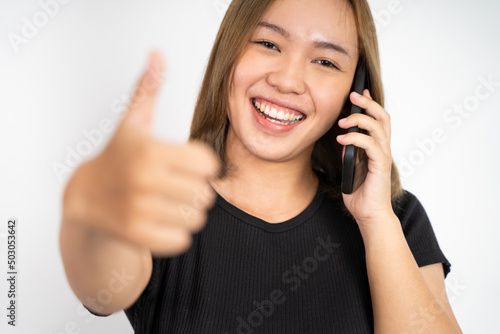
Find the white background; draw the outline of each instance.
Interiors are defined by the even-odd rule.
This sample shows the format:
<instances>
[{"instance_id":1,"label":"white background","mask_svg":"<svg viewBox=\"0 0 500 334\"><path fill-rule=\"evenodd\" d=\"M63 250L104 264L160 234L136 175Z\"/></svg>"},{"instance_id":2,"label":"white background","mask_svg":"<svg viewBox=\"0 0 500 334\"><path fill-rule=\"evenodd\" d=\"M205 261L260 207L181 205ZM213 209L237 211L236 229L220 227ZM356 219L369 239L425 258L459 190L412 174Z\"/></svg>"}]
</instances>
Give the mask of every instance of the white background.
<instances>
[{"instance_id":1,"label":"white background","mask_svg":"<svg viewBox=\"0 0 500 334\"><path fill-rule=\"evenodd\" d=\"M64 164L69 149L76 150L86 139L82 131L97 130L102 119L112 119L115 125L120 115L115 109L132 90L146 62L149 51L156 47L164 54L168 64L167 80L161 90L155 116L154 133L167 140L183 141L187 139L194 103L210 50L228 0L126 1L73 0L59 6L58 11L31 37L15 48L8 38L14 34L21 36L25 18L31 22L42 10L39 1L0 1L0 268L6 273L6 227L8 218L17 217L19 242L18 327L6 326L7 287L4 273L0 275L0 332L5 333L133 333L123 312L104 319L95 318L79 309L79 303L67 284L58 248L58 234L61 216L61 197L69 172L59 179L53 169L55 162ZM459 322L466 333L499 333L500 297L499 243L500 197L499 157L500 53L500 0L467 1L463 0L392 0L372 0L370 3L378 24L383 76L386 92L386 108L392 116L394 158L402 170L404 186L419 197L430 217L441 247L452 264L452 270L447 279L448 294ZM479 100L474 97L476 90L488 76L497 83L488 97ZM448 110L463 103L472 111L467 116L458 118ZM434 131L441 131L439 143L429 144ZM92 148L93 155L103 147L104 141Z\"/></svg>"}]
</instances>

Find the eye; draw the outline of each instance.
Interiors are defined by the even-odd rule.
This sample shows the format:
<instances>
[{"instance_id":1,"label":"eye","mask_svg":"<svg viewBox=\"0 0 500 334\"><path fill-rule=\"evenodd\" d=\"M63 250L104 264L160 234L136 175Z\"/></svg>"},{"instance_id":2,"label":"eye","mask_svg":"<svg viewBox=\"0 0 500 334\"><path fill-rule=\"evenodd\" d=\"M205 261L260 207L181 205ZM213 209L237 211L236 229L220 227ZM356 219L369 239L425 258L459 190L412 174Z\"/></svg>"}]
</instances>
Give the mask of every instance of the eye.
<instances>
[{"instance_id":1,"label":"eye","mask_svg":"<svg viewBox=\"0 0 500 334\"><path fill-rule=\"evenodd\" d=\"M317 63L325 67L331 68L334 69L340 70L338 66L337 66L333 63L327 60L322 59L324 60L320 60L314 61Z\"/></svg>"},{"instance_id":2,"label":"eye","mask_svg":"<svg viewBox=\"0 0 500 334\"><path fill-rule=\"evenodd\" d=\"M271 42L267 41L254 41L253 43L262 45L266 48L268 49L280 51L276 45Z\"/></svg>"}]
</instances>

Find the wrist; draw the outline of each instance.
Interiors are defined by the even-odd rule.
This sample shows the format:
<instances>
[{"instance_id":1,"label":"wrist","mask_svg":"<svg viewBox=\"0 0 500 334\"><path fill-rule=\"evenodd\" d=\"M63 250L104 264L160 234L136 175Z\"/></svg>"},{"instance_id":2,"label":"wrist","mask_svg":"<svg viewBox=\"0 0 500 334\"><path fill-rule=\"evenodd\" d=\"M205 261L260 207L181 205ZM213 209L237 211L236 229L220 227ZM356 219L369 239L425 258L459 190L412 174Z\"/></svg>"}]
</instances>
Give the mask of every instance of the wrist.
<instances>
[{"instance_id":1,"label":"wrist","mask_svg":"<svg viewBox=\"0 0 500 334\"><path fill-rule=\"evenodd\" d=\"M399 220L392 208L392 206L389 207L376 210L370 210L369 214L367 213L363 215L355 215L354 217L361 230L362 229L368 231L374 228L378 228L378 226L383 226L389 224L394 223L394 220Z\"/></svg>"},{"instance_id":2,"label":"wrist","mask_svg":"<svg viewBox=\"0 0 500 334\"><path fill-rule=\"evenodd\" d=\"M391 211L371 218L357 221L359 226L360 232L365 244L365 246L373 244L377 244L380 245L393 241L395 236L402 235L402 228L399 220L395 213Z\"/></svg>"}]
</instances>

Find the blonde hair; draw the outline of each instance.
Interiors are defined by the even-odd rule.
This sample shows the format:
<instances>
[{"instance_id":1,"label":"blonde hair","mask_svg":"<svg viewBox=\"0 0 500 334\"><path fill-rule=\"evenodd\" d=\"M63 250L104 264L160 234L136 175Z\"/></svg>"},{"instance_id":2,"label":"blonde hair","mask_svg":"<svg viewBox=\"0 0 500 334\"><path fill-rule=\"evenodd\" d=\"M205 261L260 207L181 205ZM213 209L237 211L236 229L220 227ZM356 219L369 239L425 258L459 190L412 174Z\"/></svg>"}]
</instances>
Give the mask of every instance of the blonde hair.
<instances>
[{"instance_id":1,"label":"blonde hair","mask_svg":"<svg viewBox=\"0 0 500 334\"><path fill-rule=\"evenodd\" d=\"M211 146L217 154L222 166L219 177L226 177L228 170L228 164L225 152L225 146L229 120L227 116L230 81L237 61L251 35L262 17L275 0L233 0L229 7L221 24L213 46L195 108L191 125L189 140L200 140ZM365 62L370 80L370 92L373 99L383 107L384 103L384 95L381 77L378 43L373 19L367 0L344 0L349 3L355 17L358 37L359 62ZM326 190L334 198L339 198L342 173L342 165L341 161L342 147L336 140L336 136L344 132L335 121L334 126L315 143L312 155L312 167L325 173L328 183ZM399 175L396 166L392 162L391 185L393 200L402 193ZM361 173L363 180L366 176L368 159L364 151L360 149L358 153L360 161L357 167L357 173ZM339 117L346 117L349 111L350 102L346 102Z\"/></svg>"}]
</instances>

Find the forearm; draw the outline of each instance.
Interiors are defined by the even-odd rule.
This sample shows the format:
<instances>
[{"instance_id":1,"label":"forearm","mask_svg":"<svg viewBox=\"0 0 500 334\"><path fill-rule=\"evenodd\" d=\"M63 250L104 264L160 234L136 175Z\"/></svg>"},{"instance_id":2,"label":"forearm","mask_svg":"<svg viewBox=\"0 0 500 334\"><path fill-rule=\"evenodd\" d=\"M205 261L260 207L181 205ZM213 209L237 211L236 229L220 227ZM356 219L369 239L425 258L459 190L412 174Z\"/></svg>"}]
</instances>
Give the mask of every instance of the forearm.
<instances>
[{"instance_id":1,"label":"forearm","mask_svg":"<svg viewBox=\"0 0 500 334\"><path fill-rule=\"evenodd\" d=\"M365 245L367 269L371 293L374 316L375 333L460 333L441 306L439 301L428 288L416 262L408 246L399 221L396 216L389 216L384 222L377 224L366 224L361 227L361 231Z\"/></svg>"},{"instance_id":2,"label":"forearm","mask_svg":"<svg viewBox=\"0 0 500 334\"><path fill-rule=\"evenodd\" d=\"M83 303L94 311L101 314L109 314L123 309L132 304L135 299L140 295L150 276L151 266L151 254L149 250L137 247L130 243L111 236L93 227L89 224L84 224L82 220L86 219L74 188L75 184L71 181L66 190L63 205L63 216L60 234L60 250L67 278L71 287L76 295Z\"/></svg>"},{"instance_id":3,"label":"forearm","mask_svg":"<svg viewBox=\"0 0 500 334\"><path fill-rule=\"evenodd\" d=\"M84 231L68 224L63 223L60 235L60 243L61 253L65 270L69 283L75 294L87 307L100 314L110 314L121 310L132 304L139 295L146 283L146 267L145 263L147 254L139 249L134 249L118 240L113 240L99 232Z\"/></svg>"}]
</instances>

